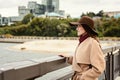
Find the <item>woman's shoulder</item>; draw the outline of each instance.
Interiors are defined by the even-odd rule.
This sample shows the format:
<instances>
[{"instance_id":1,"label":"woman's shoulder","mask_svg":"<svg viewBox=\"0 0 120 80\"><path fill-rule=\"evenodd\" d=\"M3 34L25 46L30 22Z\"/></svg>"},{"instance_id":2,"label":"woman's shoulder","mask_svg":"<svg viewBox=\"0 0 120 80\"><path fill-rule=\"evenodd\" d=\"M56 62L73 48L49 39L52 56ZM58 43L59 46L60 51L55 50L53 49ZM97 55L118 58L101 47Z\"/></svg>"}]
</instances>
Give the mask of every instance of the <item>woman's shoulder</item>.
<instances>
[{"instance_id":1,"label":"woman's shoulder","mask_svg":"<svg viewBox=\"0 0 120 80\"><path fill-rule=\"evenodd\" d=\"M80 45L84 45L88 46L86 45L90 46L97 45L95 46L99 45L98 46L100 45L98 41L95 39L91 37L89 37Z\"/></svg>"},{"instance_id":2,"label":"woman's shoulder","mask_svg":"<svg viewBox=\"0 0 120 80\"><path fill-rule=\"evenodd\" d=\"M89 40L91 45L92 44L93 46L93 44L100 45L98 41L94 38L90 37Z\"/></svg>"}]
</instances>

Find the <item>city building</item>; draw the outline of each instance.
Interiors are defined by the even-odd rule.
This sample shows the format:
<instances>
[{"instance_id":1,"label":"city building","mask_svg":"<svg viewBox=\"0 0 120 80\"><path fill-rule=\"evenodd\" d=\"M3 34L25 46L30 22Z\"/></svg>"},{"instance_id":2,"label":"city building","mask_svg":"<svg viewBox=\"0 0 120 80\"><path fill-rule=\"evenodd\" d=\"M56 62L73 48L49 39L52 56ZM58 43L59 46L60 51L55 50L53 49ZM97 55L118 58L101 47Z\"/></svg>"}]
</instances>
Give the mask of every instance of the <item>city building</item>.
<instances>
[{"instance_id":1,"label":"city building","mask_svg":"<svg viewBox=\"0 0 120 80\"><path fill-rule=\"evenodd\" d=\"M54 12L59 13L59 0L42 0L42 4L46 6L46 12L50 13L48 12Z\"/></svg>"},{"instance_id":2,"label":"city building","mask_svg":"<svg viewBox=\"0 0 120 80\"><path fill-rule=\"evenodd\" d=\"M45 14L45 5L41 4L36 3L38 2L36 2L32 1L28 2L27 8L26 6L19 6L18 8L18 12L19 16L14 16L10 17L10 22L12 22L21 21L24 17L25 16L28 14L32 13L33 15L37 17L38 16L44 14Z\"/></svg>"},{"instance_id":3,"label":"city building","mask_svg":"<svg viewBox=\"0 0 120 80\"><path fill-rule=\"evenodd\" d=\"M61 15L65 15L65 11L63 10L59 10L59 14Z\"/></svg>"},{"instance_id":4,"label":"city building","mask_svg":"<svg viewBox=\"0 0 120 80\"><path fill-rule=\"evenodd\" d=\"M28 3L27 8L24 6L19 6L18 9L19 15L20 17L24 17L26 15L31 13L35 16L37 16L45 13L45 5L39 4L36 3L38 2L31 1L29 2Z\"/></svg>"},{"instance_id":5,"label":"city building","mask_svg":"<svg viewBox=\"0 0 120 80\"><path fill-rule=\"evenodd\" d=\"M45 5L46 9L46 12L54 12L54 7L52 3L52 0L42 0L42 4Z\"/></svg>"},{"instance_id":6,"label":"city building","mask_svg":"<svg viewBox=\"0 0 120 80\"><path fill-rule=\"evenodd\" d=\"M120 18L120 14L118 14L113 17L115 18Z\"/></svg>"},{"instance_id":7,"label":"city building","mask_svg":"<svg viewBox=\"0 0 120 80\"><path fill-rule=\"evenodd\" d=\"M45 5L37 4L33 14L35 15L33 16L39 16L40 15L45 14Z\"/></svg>"},{"instance_id":8,"label":"city building","mask_svg":"<svg viewBox=\"0 0 120 80\"><path fill-rule=\"evenodd\" d=\"M111 11L109 12L104 12L104 14L110 16L108 17L113 17L119 14L120 14L120 11Z\"/></svg>"},{"instance_id":9,"label":"city building","mask_svg":"<svg viewBox=\"0 0 120 80\"><path fill-rule=\"evenodd\" d=\"M23 18L24 17L16 16L13 16L9 17L10 22L17 22L22 20Z\"/></svg>"},{"instance_id":10,"label":"city building","mask_svg":"<svg viewBox=\"0 0 120 80\"><path fill-rule=\"evenodd\" d=\"M59 0L53 0L53 3L52 3L54 7L54 12L59 13L59 3L60 5Z\"/></svg>"},{"instance_id":11,"label":"city building","mask_svg":"<svg viewBox=\"0 0 120 80\"><path fill-rule=\"evenodd\" d=\"M46 14L46 17L49 17L51 19L56 18L57 19L61 19L65 17L57 13L53 12L50 13Z\"/></svg>"},{"instance_id":12,"label":"city building","mask_svg":"<svg viewBox=\"0 0 120 80\"><path fill-rule=\"evenodd\" d=\"M0 25L8 25L9 21L9 18L5 17L2 17L0 14Z\"/></svg>"},{"instance_id":13,"label":"city building","mask_svg":"<svg viewBox=\"0 0 120 80\"><path fill-rule=\"evenodd\" d=\"M13 23L18 21L22 21L23 19L26 15L31 13L32 14L36 17L48 17L48 15L51 19L51 17L54 18L63 18L64 14L65 16L65 11L63 10L59 10L59 0L42 0L42 4L38 4L36 1L32 1L28 2L27 6L18 6L18 14L19 16L4 17L3 18L0 14L0 25L9 24L7 25L12 24L13 24Z\"/></svg>"},{"instance_id":14,"label":"city building","mask_svg":"<svg viewBox=\"0 0 120 80\"><path fill-rule=\"evenodd\" d=\"M26 15L30 13L30 10L24 6L19 6L18 9L18 13L20 17L24 17Z\"/></svg>"},{"instance_id":15,"label":"city building","mask_svg":"<svg viewBox=\"0 0 120 80\"><path fill-rule=\"evenodd\" d=\"M34 15L40 15L45 13L45 6L41 4L37 4L37 2L31 1L32 2L28 2L28 9L30 10L30 14L31 13Z\"/></svg>"}]
</instances>

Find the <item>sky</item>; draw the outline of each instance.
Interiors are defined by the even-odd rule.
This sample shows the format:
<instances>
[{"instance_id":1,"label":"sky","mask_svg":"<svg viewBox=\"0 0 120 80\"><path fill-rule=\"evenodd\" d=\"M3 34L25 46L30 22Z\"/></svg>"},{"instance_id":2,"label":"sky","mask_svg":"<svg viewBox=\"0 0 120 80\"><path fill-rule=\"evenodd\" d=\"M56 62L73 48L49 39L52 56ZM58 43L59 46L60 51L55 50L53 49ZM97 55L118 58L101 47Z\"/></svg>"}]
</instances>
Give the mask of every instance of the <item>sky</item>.
<instances>
[{"instance_id":1,"label":"sky","mask_svg":"<svg viewBox=\"0 0 120 80\"><path fill-rule=\"evenodd\" d=\"M68 14L69 14L73 17L77 17L81 15L82 13L91 12L97 13L101 10L105 11L103 12L116 11L120 11L120 0L59 0L60 2L60 10L65 10L65 13ZM41 0L0 0L0 14L4 17L14 16L18 16L18 6L27 6L28 2L31 1L37 1L37 3L41 4Z\"/></svg>"}]
</instances>

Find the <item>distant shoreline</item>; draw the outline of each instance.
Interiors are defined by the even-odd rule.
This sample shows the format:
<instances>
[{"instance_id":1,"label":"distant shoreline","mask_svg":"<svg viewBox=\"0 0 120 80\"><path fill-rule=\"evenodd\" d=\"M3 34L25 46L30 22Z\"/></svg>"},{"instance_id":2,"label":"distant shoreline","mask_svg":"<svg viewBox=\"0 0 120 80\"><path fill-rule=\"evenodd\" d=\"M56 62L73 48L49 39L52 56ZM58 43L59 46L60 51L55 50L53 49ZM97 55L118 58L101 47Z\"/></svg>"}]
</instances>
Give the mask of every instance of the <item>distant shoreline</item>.
<instances>
[{"instance_id":1,"label":"distant shoreline","mask_svg":"<svg viewBox=\"0 0 120 80\"><path fill-rule=\"evenodd\" d=\"M22 43L35 40L78 40L78 37L46 37L32 36L12 36L14 37L0 38L0 43ZM120 41L120 37L99 37L99 40L104 41Z\"/></svg>"}]
</instances>

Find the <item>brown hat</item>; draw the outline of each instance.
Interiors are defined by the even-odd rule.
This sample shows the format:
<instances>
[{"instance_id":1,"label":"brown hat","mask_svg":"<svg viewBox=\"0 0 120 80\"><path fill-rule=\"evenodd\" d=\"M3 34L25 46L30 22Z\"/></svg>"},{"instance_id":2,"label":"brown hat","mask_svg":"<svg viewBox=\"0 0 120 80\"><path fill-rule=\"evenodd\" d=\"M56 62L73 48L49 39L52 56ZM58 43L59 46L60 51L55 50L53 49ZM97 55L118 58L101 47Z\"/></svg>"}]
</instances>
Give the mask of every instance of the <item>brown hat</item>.
<instances>
[{"instance_id":1,"label":"brown hat","mask_svg":"<svg viewBox=\"0 0 120 80\"><path fill-rule=\"evenodd\" d=\"M91 30L93 33L93 34L98 35L98 34L95 29L94 26L94 21L92 20L93 19L87 16L83 16L78 22L70 22L71 27L72 26L75 26L84 24L88 26Z\"/></svg>"}]
</instances>

